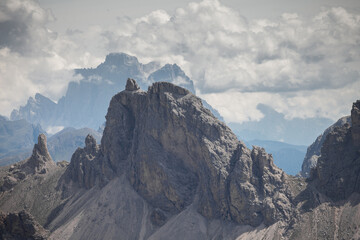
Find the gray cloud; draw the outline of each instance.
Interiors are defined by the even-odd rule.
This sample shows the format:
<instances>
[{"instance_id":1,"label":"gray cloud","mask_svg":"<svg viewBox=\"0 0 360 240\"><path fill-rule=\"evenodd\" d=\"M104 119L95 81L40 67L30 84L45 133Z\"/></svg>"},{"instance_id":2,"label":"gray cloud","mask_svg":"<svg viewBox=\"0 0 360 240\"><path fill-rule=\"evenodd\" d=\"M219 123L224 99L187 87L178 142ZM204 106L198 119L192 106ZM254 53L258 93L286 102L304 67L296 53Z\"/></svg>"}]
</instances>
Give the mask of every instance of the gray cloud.
<instances>
[{"instance_id":1,"label":"gray cloud","mask_svg":"<svg viewBox=\"0 0 360 240\"><path fill-rule=\"evenodd\" d=\"M191 3L186 8L177 9L172 16L164 11L156 11L136 20L128 19L119 23L118 27L128 29L128 31L108 31L104 35L107 51L126 51L144 59L178 63L194 80L198 93L205 97L212 105L219 107L228 120L258 119L260 115L256 111L256 105L267 99L272 102L272 106L283 111L289 117L303 117L326 116L334 119L347 112L344 106L349 105L359 96L352 88L359 86L360 46L360 16L349 12L342 8L326 8L311 18L305 18L294 13L286 13L275 20L260 19L248 21L237 12L214 0L205 0L198 3ZM243 117L235 116L235 111L230 102L227 108L220 103L228 96L258 96L251 99L253 108L252 113L241 110ZM343 106L336 104L330 108L324 107L330 97L326 93L332 93L331 98L335 98L337 102L344 102L340 98L347 99ZM290 102L309 107L306 111L296 111L290 106ZM316 100L316 104L301 104L308 102L305 98ZM242 98L241 101L247 102L250 100Z\"/></svg>"},{"instance_id":2,"label":"gray cloud","mask_svg":"<svg viewBox=\"0 0 360 240\"><path fill-rule=\"evenodd\" d=\"M311 19L303 19L296 14L284 14L277 21L261 20L255 20L250 23L236 12L222 5L218 1L206 0L199 3L192 3L185 9L178 9L172 17L163 11L156 11L134 21L127 20L125 25L131 25L135 31L125 33L121 32L107 31L102 34L106 40L106 46L109 51L129 51L139 56L161 59L181 59L182 65L189 69L199 91L206 93L223 92L231 87L246 92L275 92L341 88L359 80L360 46L360 19L358 15L351 14L342 8L332 8L321 12Z\"/></svg>"},{"instance_id":3,"label":"gray cloud","mask_svg":"<svg viewBox=\"0 0 360 240\"><path fill-rule=\"evenodd\" d=\"M15 33L0 37L0 82L4 87L0 92L0 109L6 112L13 106L25 101L27 97L37 92L42 92L56 100L61 95L72 77L70 69L81 67L94 67L110 52L122 51L137 56L142 62L157 61L164 63L177 63L194 81L197 92L224 115L226 121L242 121L258 119L263 116L255 107L260 103L266 104L289 117L329 117L335 119L348 112L352 101L358 98L360 62L360 16L341 8L325 8L310 18L305 18L300 15L285 13L275 20L261 19L248 20L236 11L225 6L216 0L206 0L189 4L184 8L177 9L171 14L163 10L158 10L136 19L120 17L114 21L114 25L101 26L91 25L87 29L69 30L63 35L57 35L46 27L52 16L34 1L12 0L0 4L0 31ZM21 99L14 97L20 92L25 97ZM10 8L12 2L17 3Z\"/></svg>"},{"instance_id":4,"label":"gray cloud","mask_svg":"<svg viewBox=\"0 0 360 240\"><path fill-rule=\"evenodd\" d=\"M35 2L31 1L11 0L12 1L7 0L0 2L0 48L8 48L12 51L25 55L33 55L45 54L49 44L49 40L56 38L56 34L50 31L46 28L46 24L54 19L51 12L43 9Z\"/></svg>"},{"instance_id":5,"label":"gray cloud","mask_svg":"<svg viewBox=\"0 0 360 240\"><path fill-rule=\"evenodd\" d=\"M9 114L11 110L21 104L25 103L28 97L33 96L38 92L50 97L55 100L61 96L66 89L68 81L75 80L72 69L79 66L83 66L85 61L89 61L84 52L77 50L76 44L63 37L59 36L46 27L48 23L52 21L53 17L49 11L42 8L36 1L30 0L4 0L0 2L0 86L0 110L2 114Z\"/></svg>"}]
</instances>

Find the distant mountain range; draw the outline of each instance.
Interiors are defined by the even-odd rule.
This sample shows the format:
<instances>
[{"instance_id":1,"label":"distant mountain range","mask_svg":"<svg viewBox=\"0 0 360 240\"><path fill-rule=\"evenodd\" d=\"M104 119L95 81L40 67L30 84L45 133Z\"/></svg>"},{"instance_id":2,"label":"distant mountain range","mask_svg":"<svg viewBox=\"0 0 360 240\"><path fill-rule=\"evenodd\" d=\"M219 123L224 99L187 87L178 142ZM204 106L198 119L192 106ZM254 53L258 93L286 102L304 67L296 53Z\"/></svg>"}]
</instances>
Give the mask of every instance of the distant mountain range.
<instances>
[{"instance_id":1,"label":"distant mountain range","mask_svg":"<svg viewBox=\"0 0 360 240\"><path fill-rule=\"evenodd\" d=\"M146 90L151 83L158 82L171 82L187 89L191 92L195 93L194 83L177 64L167 64L161 67L159 63L153 62L146 64L140 63L136 57L121 53L112 53L106 56L105 61L95 68L76 69L75 72L81 76L81 80L77 82L70 82L65 95L57 103L38 93L34 97L30 97L26 105L12 112L10 119L14 121L24 119L35 126L40 126L51 134L68 127L77 129L82 128L103 129L109 101L118 92L124 89L126 78L135 78L142 89ZM299 171L305 151L303 145L309 145L327 126L331 125L331 120L323 118L297 119L287 120L284 115L265 105L259 104L258 109L264 114L264 118L259 121L253 121L241 123L230 123L229 125L238 137L240 139L250 143L264 147L274 156L275 162L289 174L295 174ZM220 120L224 121L220 114L202 99L204 105ZM51 139L49 139L50 149L51 154ZM278 148L279 143L283 148ZM53 156L56 161L58 156ZM31 148L27 145L26 149Z\"/></svg>"},{"instance_id":2,"label":"distant mountain range","mask_svg":"<svg viewBox=\"0 0 360 240\"><path fill-rule=\"evenodd\" d=\"M40 125L36 125L29 123L24 119L20 120L10 121L3 117L0 117L0 166L8 165L26 159L31 155L32 148L37 141L38 135L45 132ZM61 131L49 137L48 144L49 151L54 161L59 161L63 160L70 161L72 155L77 148L84 146L84 140L87 135L90 134L98 141L100 141L102 134L94 130L87 128L78 129L70 128L66 128Z\"/></svg>"},{"instance_id":3,"label":"distant mountain range","mask_svg":"<svg viewBox=\"0 0 360 240\"><path fill-rule=\"evenodd\" d=\"M29 123L24 119L13 121L9 121L7 118L0 116L0 165L4 165L19 161L24 159L29 156L28 153L33 148L34 144L37 140L37 137L39 134L44 132L40 125L36 125Z\"/></svg>"},{"instance_id":4,"label":"distant mountain range","mask_svg":"<svg viewBox=\"0 0 360 240\"><path fill-rule=\"evenodd\" d=\"M258 139L283 142L295 145L308 145L312 143L314 139L324 131L327 127L333 123L332 120L325 118L312 118L302 119L300 118L286 119L284 114L278 112L269 106L260 103L256 108L263 113L264 117L259 121L251 121L240 123L230 123L228 124L237 136L245 141L249 141Z\"/></svg>"},{"instance_id":5,"label":"distant mountain range","mask_svg":"<svg viewBox=\"0 0 360 240\"><path fill-rule=\"evenodd\" d=\"M128 55L124 53L112 53L107 55L105 61L95 68L81 69L76 69L75 72L83 78L78 82L70 82L66 94L56 103L41 94L37 93L34 98L30 97L26 105L19 108L11 113L11 120L15 120L24 119L33 124L39 124L47 130L58 126L79 128L88 127L94 129L98 129L105 121L105 115L107 111L108 105L113 95L124 89L127 78L133 78L137 80L141 88L146 90L149 84L158 81L165 81L175 83L195 93L193 81L175 64L167 64L161 68L157 62L151 62L147 64L140 63L136 57Z\"/></svg>"},{"instance_id":6,"label":"distant mountain range","mask_svg":"<svg viewBox=\"0 0 360 240\"><path fill-rule=\"evenodd\" d=\"M84 147L76 149L69 163L55 163L49 153L45 134L39 135L30 158L10 166L0 167L0 211L7 214L0 214L0 239L119 239L182 239L290 239L294 240L315 239L359 239L360 219L360 100L354 103L351 112L351 125L346 123L331 130L322 143L321 154L313 171L308 179L288 175L273 163L273 157L260 147L247 148L225 124L214 117L210 111L204 107L200 99L185 89L167 82L154 83L147 91L142 91L133 79L128 79L125 90L113 96L108 109L105 126L100 146L91 135L86 135ZM272 142L271 146L275 152L283 149L286 145Z\"/></svg>"}]
</instances>

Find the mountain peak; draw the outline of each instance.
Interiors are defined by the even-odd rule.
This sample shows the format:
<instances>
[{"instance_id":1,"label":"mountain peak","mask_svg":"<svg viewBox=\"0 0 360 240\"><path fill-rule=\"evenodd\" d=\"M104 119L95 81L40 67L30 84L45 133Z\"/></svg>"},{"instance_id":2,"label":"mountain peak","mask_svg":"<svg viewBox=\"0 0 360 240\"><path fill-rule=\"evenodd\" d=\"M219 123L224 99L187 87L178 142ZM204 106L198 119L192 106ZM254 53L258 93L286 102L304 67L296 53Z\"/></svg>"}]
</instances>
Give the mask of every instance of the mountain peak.
<instances>
[{"instance_id":1,"label":"mountain peak","mask_svg":"<svg viewBox=\"0 0 360 240\"><path fill-rule=\"evenodd\" d=\"M178 86L169 82L155 82L157 83L153 83L152 86L149 87L149 91L148 92L152 94L157 93L161 93L168 92L177 94L182 95L186 95L190 93L190 91L184 88Z\"/></svg>"},{"instance_id":2,"label":"mountain peak","mask_svg":"<svg viewBox=\"0 0 360 240\"><path fill-rule=\"evenodd\" d=\"M111 53L106 56L106 58L104 64L109 65L114 65L116 66L126 64L124 65L128 65L139 64L139 63L138 59L134 56L129 55L125 53Z\"/></svg>"},{"instance_id":3,"label":"mountain peak","mask_svg":"<svg viewBox=\"0 0 360 240\"><path fill-rule=\"evenodd\" d=\"M150 74L148 78L150 82L170 82L175 84L181 87L183 87L189 90L190 92L195 93L195 90L193 82L177 64L166 64L161 68L151 74Z\"/></svg>"},{"instance_id":4,"label":"mountain peak","mask_svg":"<svg viewBox=\"0 0 360 240\"><path fill-rule=\"evenodd\" d=\"M125 90L130 91L135 91L140 89L139 85L137 83L134 79L128 78L126 84Z\"/></svg>"},{"instance_id":5,"label":"mountain peak","mask_svg":"<svg viewBox=\"0 0 360 240\"><path fill-rule=\"evenodd\" d=\"M104 186L115 177L125 176L137 193L166 218L183 210L192 203L196 204L197 211L208 219L215 218L233 219L237 222L257 226L262 223L269 225L280 219L288 219L291 211L290 195L284 190L286 184L281 180L284 173L273 165L271 156L262 149L248 150L237 138L226 125L214 117L209 110L204 107L201 100L186 89L167 82L155 82L146 91L132 91L136 85L134 80L128 79L126 90L115 95L111 100L106 117L106 125L101 143L101 148L96 151L90 151L87 146L93 143L88 135L86 147L75 152L67 171L69 178L78 186L89 189L97 184ZM273 194L275 187L281 193L278 197ZM281 207L275 204L280 200L285 204ZM251 191L253 198L245 198ZM277 179L272 181L262 180L266 178ZM242 199L240 204L237 199ZM245 183L240 179L246 179Z\"/></svg>"},{"instance_id":6,"label":"mountain peak","mask_svg":"<svg viewBox=\"0 0 360 240\"><path fill-rule=\"evenodd\" d=\"M34 145L33 151L31 156L24 165L24 168L28 171L26 172L37 173L43 173L47 172L49 167L51 166L55 166L55 163L51 157L48 151L47 144L47 140L45 135L41 133L38 137L38 143Z\"/></svg>"},{"instance_id":7,"label":"mountain peak","mask_svg":"<svg viewBox=\"0 0 360 240\"><path fill-rule=\"evenodd\" d=\"M321 155L318 160L316 167L311 172L311 178L315 179L318 185L318 189L334 200L340 200L345 199L355 192L360 193L360 180L359 176L360 168L360 156L359 152L360 140L360 101L358 100L353 105L351 112L351 120L352 126L348 123L334 127L327 135L321 149Z\"/></svg>"}]
</instances>

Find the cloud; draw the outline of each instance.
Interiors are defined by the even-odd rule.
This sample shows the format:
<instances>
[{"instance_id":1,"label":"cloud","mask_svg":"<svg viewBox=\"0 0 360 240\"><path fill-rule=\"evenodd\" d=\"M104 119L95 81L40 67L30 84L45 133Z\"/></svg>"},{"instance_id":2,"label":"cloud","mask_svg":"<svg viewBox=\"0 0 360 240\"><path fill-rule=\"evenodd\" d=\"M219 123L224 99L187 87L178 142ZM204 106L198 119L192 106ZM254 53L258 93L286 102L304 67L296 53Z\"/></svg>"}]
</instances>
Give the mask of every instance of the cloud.
<instances>
[{"instance_id":1,"label":"cloud","mask_svg":"<svg viewBox=\"0 0 360 240\"><path fill-rule=\"evenodd\" d=\"M163 11L157 11L138 19L124 22L132 30L125 33L110 31L105 35L108 50L129 52L143 59L148 59L179 64L193 79L198 93L220 110L227 121L254 119L261 117L256 109L257 104L264 103L280 110L288 117L328 117L335 119L349 112L340 102L348 106L358 97L358 93L352 89L360 84L360 15L353 14L340 7L324 9L312 18L306 19L295 13L285 13L275 20L260 19L249 21L237 12L223 5L218 0L205 0L198 3L191 3L185 8L178 8L172 16ZM219 102L226 102L228 93L242 103L237 111L231 106L231 101L224 105ZM333 101L338 102L329 108L326 104ZM306 104L309 100L317 100L315 104ZM308 108L300 111L294 105ZM122 23L118 22L121 29Z\"/></svg>"},{"instance_id":2,"label":"cloud","mask_svg":"<svg viewBox=\"0 0 360 240\"><path fill-rule=\"evenodd\" d=\"M23 54L37 54L41 53L43 48L47 48L48 43L47 39L55 38L57 35L49 31L44 27L47 22L51 21L53 17L50 12L46 11L38 6L35 2L29 1L11 0L13 1L2 1L0 4L0 29L1 33L0 40L0 47L8 47L11 51Z\"/></svg>"},{"instance_id":3,"label":"cloud","mask_svg":"<svg viewBox=\"0 0 360 240\"><path fill-rule=\"evenodd\" d=\"M295 93L281 92L277 93L271 92L243 92L232 90L219 93L200 94L207 102L219 111L227 122L235 122L258 121L264 116L256 107L261 103L268 105L285 115L288 120L297 117L303 118L324 117L335 120L342 116L350 114L352 104L359 95L360 83L359 81L346 87L337 89L328 89L306 90L299 91Z\"/></svg>"},{"instance_id":4,"label":"cloud","mask_svg":"<svg viewBox=\"0 0 360 240\"><path fill-rule=\"evenodd\" d=\"M34 95L39 92L56 100L63 94L69 81L78 80L78 77L73 76L73 68L86 65L88 63L93 64L92 57L84 51L78 50L77 43L71 41L65 36L61 36L47 28L47 24L55 19L50 11L42 9L37 2L30 0L6 0L0 2L0 86L0 109L2 114L9 115L12 109L26 102L27 98Z\"/></svg>"},{"instance_id":5,"label":"cloud","mask_svg":"<svg viewBox=\"0 0 360 240\"><path fill-rule=\"evenodd\" d=\"M3 114L36 92L40 92L54 99L62 95L72 76L71 69L79 67L95 67L110 52L125 52L136 56L143 62L158 61L162 63L176 63L193 79L198 94L220 111L227 121L243 121L260 119L262 115L255 107L260 103L269 105L289 118L298 117L329 117L335 119L348 113L352 102L358 98L360 62L360 15L352 13L343 8L325 8L311 18L305 18L296 13L285 13L274 20L264 19L248 20L236 11L225 6L217 0L206 0L190 3L186 7L177 9L171 14L163 10L157 10L136 19L123 16L118 17L114 25L102 26L91 25L86 29L70 29L63 34L57 34L48 29L46 25L54 19L49 11L44 10L35 1L15 0L0 2L0 29L7 34L0 36L0 84L5 87L0 90L0 108Z\"/></svg>"}]
</instances>

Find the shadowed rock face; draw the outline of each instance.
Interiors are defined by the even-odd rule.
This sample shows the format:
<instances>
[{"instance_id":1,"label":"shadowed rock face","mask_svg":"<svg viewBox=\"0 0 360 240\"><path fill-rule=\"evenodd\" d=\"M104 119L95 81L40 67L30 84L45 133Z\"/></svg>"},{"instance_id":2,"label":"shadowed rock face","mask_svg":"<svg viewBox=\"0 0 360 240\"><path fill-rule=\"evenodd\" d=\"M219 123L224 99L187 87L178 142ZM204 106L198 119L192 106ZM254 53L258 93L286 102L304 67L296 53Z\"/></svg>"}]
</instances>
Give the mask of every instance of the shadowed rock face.
<instances>
[{"instance_id":1,"label":"shadowed rock face","mask_svg":"<svg viewBox=\"0 0 360 240\"><path fill-rule=\"evenodd\" d=\"M101 146L89 134L85 140L85 146L76 150L69 165L54 167L46 148L46 139L41 135L31 157L21 163L0 169L1 179L0 209L15 212L25 208L51 231L51 239L112 239L121 236L125 239L322 239L359 239L360 185L359 181L360 161L356 129L347 124L330 131L324 143L317 167L309 179L291 177L275 166L272 157L261 148L255 147L251 150L238 141L230 129L216 119L202 104L201 100L186 90L169 83L155 83L145 92L137 88L134 80L128 79L128 90L119 93L112 98L109 108ZM13 233L26 227L18 222L16 213L13 227L6 231ZM354 104L355 127L358 106ZM6 217L0 216L0 229L5 231L1 224Z\"/></svg>"},{"instance_id":2,"label":"shadowed rock face","mask_svg":"<svg viewBox=\"0 0 360 240\"><path fill-rule=\"evenodd\" d=\"M202 106L201 100L186 90L169 83L154 83L147 92L137 91L124 91L113 97L106 117L107 121L102 142L102 149L105 158L109 159L112 168L120 175L125 169L129 174L130 181L135 189L154 206L169 212L176 212L181 210L192 202L197 189L201 200L199 211L205 215L213 217L221 215L221 210L226 203L224 197L225 187L225 180L227 176L231 156L238 143L234 134L222 123L215 119L209 111Z\"/></svg>"},{"instance_id":3,"label":"shadowed rock face","mask_svg":"<svg viewBox=\"0 0 360 240\"><path fill-rule=\"evenodd\" d=\"M351 113L352 127L352 133L351 131L353 141L355 146L360 146L360 100L357 100L353 105Z\"/></svg>"},{"instance_id":4,"label":"shadowed rock face","mask_svg":"<svg viewBox=\"0 0 360 240\"><path fill-rule=\"evenodd\" d=\"M328 134L332 131L337 127L340 127L348 123L349 124L351 125L351 116L346 116L341 118L335 123L329 127L319 136L317 138L314 143L313 143L308 147L306 155L303 161L302 168L300 175L303 177L309 177L311 169L316 167L318 159L321 155L321 149L326 138Z\"/></svg>"},{"instance_id":5,"label":"shadowed rock face","mask_svg":"<svg viewBox=\"0 0 360 240\"><path fill-rule=\"evenodd\" d=\"M39 224L38 224L30 214L24 211L17 213L10 213L8 214L0 213L0 239L12 239L16 240L25 239L44 240L48 238L49 233Z\"/></svg>"},{"instance_id":6,"label":"shadowed rock face","mask_svg":"<svg viewBox=\"0 0 360 240\"><path fill-rule=\"evenodd\" d=\"M356 101L353 105L351 113L352 127L348 124L334 128L334 130L329 133L321 149L321 156L318 161L317 167L313 172L313 176L316 180L319 191L323 192L328 196L334 200L340 200L348 198L354 192L360 192L360 148L359 150L360 142L359 132L360 120L360 101Z\"/></svg>"},{"instance_id":7,"label":"shadowed rock face","mask_svg":"<svg viewBox=\"0 0 360 240\"><path fill-rule=\"evenodd\" d=\"M88 135L85 140L85 148L78 148L73 155L70 163L63 177L63 181L68 182L72 180L80 187L84 188L89 189L97 184L103 185L107 182L108 178L112 178L113 174L111 170L108 173L106 170L108 166L103 166L102 162L103 158L99 144L98 146L95 139L92 135Z\"/></svg>"},{"instance_id":8,"label":"shadowed rock face","mask_svg":"<svg viewBox=\"0 0 360 240\"><path fill-rule=\"evenodd\" d=\"M126 90L112 97L108 111L106 124L100 150L89 137L85 149L78 149L74 154L68 170L72 180L82 187L90 188L100 182L104 183L116 176L126 175L134 189L149 203L160 212L165 211L165 215L177 213L193 202L196 196L197 211L207 218L222 218L256 226L263 222L270 224L280 219L288 217L290 205L290 196L285 189L284 173L273 165L272 157L265 153L263 149L257 148L251 151L242 144L225 124L215 118L209 110L203 107L201 100L185 89L166 82L155 83L145 92L138 89L135 80L128 79ZM245 164L248 168L242 169Z\"/></svg>"}]
</instances>

